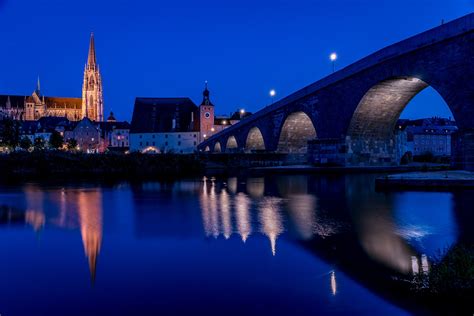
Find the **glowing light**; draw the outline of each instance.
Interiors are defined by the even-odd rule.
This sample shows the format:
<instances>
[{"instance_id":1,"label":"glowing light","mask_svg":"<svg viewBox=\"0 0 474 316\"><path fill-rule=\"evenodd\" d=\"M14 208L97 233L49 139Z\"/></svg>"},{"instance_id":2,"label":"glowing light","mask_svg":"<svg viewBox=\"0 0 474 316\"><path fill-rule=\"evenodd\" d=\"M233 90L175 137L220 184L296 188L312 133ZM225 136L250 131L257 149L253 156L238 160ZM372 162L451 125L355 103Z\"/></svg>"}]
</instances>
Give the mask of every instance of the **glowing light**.
<instances>
[{"instance_id":1,"label":"glowing light","mask_svg":"<svg viewBox=\"0 0 474 316\"><path fill-rule=\"evenodd\" d=\"M202 136L205 138L208 136L205 134Z\"/></svg>"},{"instance_id":2,"label":"glowing light","mask_svg":"<svg viewBox=\"0 0 474 316\"><path fill-rule=\"evenodd\" d=\"M212 126L211 131L214 132L215 130L214 126L213 128Z\"/></svg>"},{"instance_id":3,"label":"glowing light","mask_svg":"<svg viewBox=\"0 0 474 316\"><path fill-rule=\"evenodd\" d=\"M226 125L227 123L226 119L225 121L224 119L222 122L223 125Z\"/></svg>"},{"instance_id":4,"label":"glowing light","mask_svg":"<svg viewBox=\"0 0 474 316\"><path fill-rule=\"evenodd\" d=\"M337 54L333 52L333 53L330 54L330 59L332 62L336 61L338 56L337 55Z\"/></svg>"},{"instance_id":5,"label":"glowing light","mask_svg":"<svg viewBox=\"0 0 474 316\"><path fill-rule=\"evenodd\" d=\"M271 89L269 93L272 98L276 95L276 92L273 88L272 91Z\"/></svg>"},{"instance_id":6,"label":"glowing light","mask_svg":"<svg viewBox=\"0 0 474 316\"><path fill-rule=\"evenodd\" d=\"M240 114L245 114L245 109L241 109L240 112Z\"/></svg>"}]
</instances>

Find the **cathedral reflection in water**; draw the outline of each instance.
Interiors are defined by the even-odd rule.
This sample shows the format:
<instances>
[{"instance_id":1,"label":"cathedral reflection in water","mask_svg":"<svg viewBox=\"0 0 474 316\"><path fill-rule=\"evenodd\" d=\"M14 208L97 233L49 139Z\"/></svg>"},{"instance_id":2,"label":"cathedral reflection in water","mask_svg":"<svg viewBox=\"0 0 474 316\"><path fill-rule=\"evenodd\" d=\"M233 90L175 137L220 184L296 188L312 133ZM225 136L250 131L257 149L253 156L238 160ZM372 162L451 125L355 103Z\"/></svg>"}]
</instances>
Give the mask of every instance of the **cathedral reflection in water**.
<instances>
[{"instance_id":1,"label":"cathedral reflection in water","mask_svg":"<svg viewBox=\"0 0 474 316\"><path fill-rule=\"evenodd\" d=\"M79 229L82 239L85 256L88 262L92 282L94 282L96 273L97 263L102 241L102 197L100 188L84 189L68 189L62 188L58 190L44 191L33 185L26 185L24 189L26 200L25 222L31 225L35 231L40 232L46 225L50 225L66 229ZM46 200L57 208L45 210Z\"/></svg>"}]
</instances>

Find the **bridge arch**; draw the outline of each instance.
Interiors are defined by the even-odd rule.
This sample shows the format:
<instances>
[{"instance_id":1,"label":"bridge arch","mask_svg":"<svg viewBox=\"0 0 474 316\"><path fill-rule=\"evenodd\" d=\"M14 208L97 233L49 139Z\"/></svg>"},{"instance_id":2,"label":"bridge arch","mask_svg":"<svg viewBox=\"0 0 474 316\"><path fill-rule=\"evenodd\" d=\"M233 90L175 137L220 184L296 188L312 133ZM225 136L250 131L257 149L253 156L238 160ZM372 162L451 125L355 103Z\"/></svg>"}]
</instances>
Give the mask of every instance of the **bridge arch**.
<instances>
[{"instance_id":1,"label":"bridge arch","mask_svg":"<svg viewBox=\"0 0 474 316\"><path fill-rule=\"evenodd\" d=\"M398 164L404 152L396 147L402 142L401 136L396 133L396 124L401 114L406 107L415 96L430 85L426 82L414 76L405 76L403 77L396 77L384 80L374 85L367 91L359 102L354 112L349 125L346 138L350 164Z\"/></svg>"},{"instance_id":2,"label":"bridge arch","mask_svg":"<svg viewBox=\"0 0 474 316\"><path fill-rule=\"evenodd\" d=\"M279 138L277 149L277 152L290 153L307 153L307 141L316 138L316 130L310 117L304 111L297 111L299 112L294 112L287 116L281 128Z\"/></svg>"},{"instance_id":3,"label":"bridge arch","mask_svg":"<svg viewBox=\"0 0 474 316\"><path fill-rule=\"evenodd\" d=\"M266 148L264 140L262 133L258 127L252 127L249 131L247 135L245 146L245 149L249 151L256 150L265 150Z\"/></svg>"},{"instance_id":4,"label":"bridge arch","mask_svg":"<svg viewBox=\"0 0 474 316\"><path fill-rule=\"evenodd\" d=\"M216 142L214 145L214 152L218 152L218 153L222 152L222 150L220 142Z\"/></svg>"},{"instance_id":5,"label":"bridge arch","mask_svg":"<svg viewBox=\"0 0 474 316\"><path fill-rule=\"evenodd\" d=\"M235 136L231 135L232 136L229 136L226 143L226 148L225 146L226 151L232 151L237 149L238 148L238 144L236 139Z\"/></svg>"},{"instance_id":6,"label":"bridge arch","mask_svg":"<svg viewBox=\"0 0 474 316\"><path fill-rule=\"evenodd\" d=\"M210 147L208 146L206 146L204 150L205 152L209 152L210 151Z\"/></svg>"}]
</instances>

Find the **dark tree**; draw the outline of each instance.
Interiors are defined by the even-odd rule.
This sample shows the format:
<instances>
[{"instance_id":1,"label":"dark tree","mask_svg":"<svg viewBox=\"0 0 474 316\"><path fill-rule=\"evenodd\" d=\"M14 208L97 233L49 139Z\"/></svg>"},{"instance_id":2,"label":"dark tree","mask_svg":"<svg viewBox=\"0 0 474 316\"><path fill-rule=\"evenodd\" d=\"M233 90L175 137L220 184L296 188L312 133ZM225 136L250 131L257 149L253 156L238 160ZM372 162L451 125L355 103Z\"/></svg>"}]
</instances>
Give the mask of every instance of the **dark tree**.
<instances>
[{"instance_id":1,"label":"dark tree","mask_svg":"<svg viewBox=\"0 0 474 316\"><path fill-rule=\"evenodd\" d=\"M50 137L49 144L51 148L58 149L62 147L64 142L64 138L63 137L58 131L54 130L51 135Z\"/></svg>"},{"instance_id":2,"label":"dark tree","mask_svg":"<svg viewBox=\"0 0 474 316\"><path fill-rule=\"evenodd\" d=\"M39 137L37 137L36 139L35 137L34 144L34 149L37 150L43 150L45 147L45 143L43 138Z\"/></svg>"},{"instance_id":3,"label":"dark tree","mask_svg":"<svg viewBox=\"0 0 474 316\"><path fill-rule=\"evenodd\" d=\"M73 138L72 138L67 141L67 146L68 150L76 150L77 145L77 141Z\"/></svg>"},{"instance_id":4,"label":"dark tree","mask_svg":"<svg viewBox=\"0 0 474 316\"><path fill-rule=\"evenodd\" d=\"M29 150L32 146L33 145L29 137L24 136L24 137L21 138L19 145L22 149L27 150Z\"/></svg>"},{"instance_id":5,"label":"dark tree","mask_svg":"<svg viewBox=\"0 0 474 316\"><path fill-rule=\"evenodd\" d=\"M1 140L2 145L6 146L13 149L18 146L20 139L20 123L17 121L7 118L2 121Z\"/></svg>"}]
</instances>

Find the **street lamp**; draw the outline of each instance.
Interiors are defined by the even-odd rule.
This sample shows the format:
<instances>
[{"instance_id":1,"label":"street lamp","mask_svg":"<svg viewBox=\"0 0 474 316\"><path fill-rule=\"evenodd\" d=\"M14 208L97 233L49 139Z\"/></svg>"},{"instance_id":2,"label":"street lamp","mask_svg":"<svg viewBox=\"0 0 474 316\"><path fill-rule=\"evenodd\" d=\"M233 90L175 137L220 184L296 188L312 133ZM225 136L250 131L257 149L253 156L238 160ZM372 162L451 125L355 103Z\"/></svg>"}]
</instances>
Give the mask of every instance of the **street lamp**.
<instances>
[{"instance_id":1,"label":"street lamp","mask_svg":"<svg viewBox=\"0 0 474 316\"><path fill-rule=\"evenodd\" d=\"M338 56L336 56L338 55L334 52L330 54L330 59L332 63L332 68L334 74L335 71L335 61L336 61Z\"/></svg>"},{"instance_id":2,"label":"street lamp","mask_svg":"<svg viewBox=\"0 0 474 316\"><path fill-rule=\"evenodd\" d=\"M239 113L240 111L240 119L242 119L244 114L245 114L245 109L240 109Z\"/></svg>"},{"instance_id":3,"label":"street lamp","mask_svg":"<svg viewBox=\"0 0 474 316\"><path fill-rule=\"evenodd\" d=\"M275 94L276 96L276 91L273 89L271 89L269 93L270 97L271 97L272 103L273 105Z\"/></svg>"}]
</instances>

